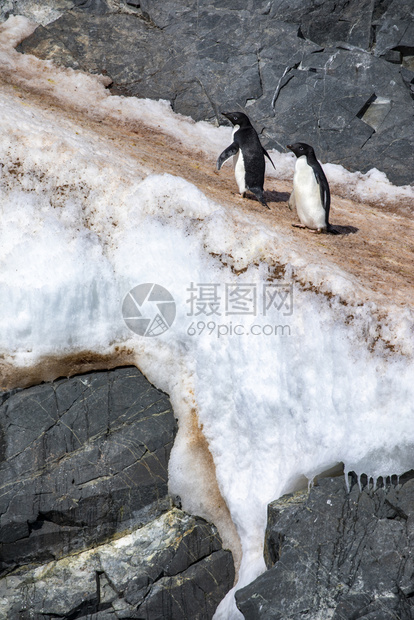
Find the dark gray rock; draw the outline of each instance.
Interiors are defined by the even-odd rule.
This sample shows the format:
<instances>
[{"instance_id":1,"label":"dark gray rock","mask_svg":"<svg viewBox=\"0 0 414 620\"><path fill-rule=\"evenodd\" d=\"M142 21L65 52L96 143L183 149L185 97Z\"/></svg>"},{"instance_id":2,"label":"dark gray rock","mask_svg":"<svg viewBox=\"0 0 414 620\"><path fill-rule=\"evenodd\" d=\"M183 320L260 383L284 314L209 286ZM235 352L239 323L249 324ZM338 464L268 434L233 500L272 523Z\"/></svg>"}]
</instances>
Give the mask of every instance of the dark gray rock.
<instances>
[{"instance_id":1,"label":"dark gray rock","mask_svg":"<svg viewBox=\"0 0 414 620\"><path fill-rule=\"evenodd\" d=\"M312 144L321 160L341 164L350 169L365 172L374 166L385 171L394 183L401 184L413 182L410 171L414 166L414 133L406 128L413 126L413 102L407 86L408 72L403 76L400 66L391 64L368 53L357 49L329 48L320 53L306 54L299 68L290 70L291 79L280 91L275 106L275 117L269 121L266 129L270 140L283 145L289 137L293 141L302 141Z\"/></svg>"},{"instance_id":2,"label":"dark gray rock","mask_svg":"<svg viewBox=\"0 0 414 620\"><path fill-rule=\"evenodd\" d=\"M413 7L404 0L254 0L148 0L125 2L118 0L89 0L76 3L55 21L37 29L18 49L75 68L107 74L113 81L113 93L141 97L169 99L175 111L195 118L223 122L220 111L244 108L253 121L267 147L283 150L288 142L303 141L313 144L320 160L343 164L347 169L365 172L374 166L384 171L394 184L413 183L414 153L414 28Z\"/></svg>"},{"instance_id":3,"label":"dark gray rock","mask_svg":"<svg viewBox=\"0 0 414 620\"><path fill-rule=\"evenodd\" d=\"M211 620L218 604L234 583L234 570L231 553L223 550L216 529L202 519L188 515L177 509L172 509L150 523L117 540L34 569L19 569L0 580L0 617L9 620L47 620L58 617L72 619L84 617L100 620L104 618L132 618L150 620Z\"/></svg>"},{"instance_id":4,"label":"dark gray rock","mask_svg":"<svg viewBox=\"0 0 414 620\"><path fill-rule=\"evenodd\" d=\"M399 52L402 56L401 63L404 57L409 57L412 59L407 61L414 71L414 32L414 5L406 0L393 0L387 3L387 9L379 18L375 23L376 35L375 54L378 56L384 56L392 50Z\"/></svg>"},{"instance_id":5,"label":"dark gray rock","mask_svg":"<svg viewBox=\"0 0 414 620\"><path fill-rule=\"evenodd\" d=\"M375 0L342 0L318 2L314 0L281 0L281 2L273 2L271 14L272 18L283 21L296 23L300 29L302 36L323 46L328 46L340 41L365 49L369 49L372 39L372 23L375 4Z\"/></svg>"},{"instance_id":6,"label":"dark gray rock","mask_svg":"<svg viewBox=\"0 0 414 620\"><path fill-rule=\"evenodd\" d=\"M94 545L133 526L141 525L158 516L169 507L167 484L169 456L176 432L176 422L167 396L153 387L136 368L122 368L111 371L92 373L18 391L5 400L0 408L0 434L2 446L0 469L0 517L1 569L3 573L27 562L43 562L64 556L76 550Z\"/></svg>"},{"instance_id":7,"label":"dark gray rock","mask_svg":"<svg viewBox=\"0 0 414 620\"><path fill-rule=\"evenodd\" d=\"M169 457L177 427L168 397L152 386L136 368L128 367L105 372L96 372L3 394L0 401L0 488L0 540L1 544L0 619L11 620L50 620L54 618L129 619L211 620L217 606L234 583L234 567L231 552L223 550L216 528L200 518L191 516L173 507L167 491Z\"/></svg>"},{"instance_id":8,"label":"dark gray rock","mask_svg":"<svg viewBox=\"0 0 414 620\"><path fill-rule=\"evenodd\" d=\"M155 584L138 609L137 618L148 620L164 620L168 618L172 620L180 620L185 619L200 620L212 618L219 603L232 586L234 579L234 569L231 555L229 551L220 550L207 557L201 562L197 562L177 576L167 577L162 578Z\"/></svg>"},{"instance_id":9,"label":"dark gray rock","mask_svg":"<svg viewBox=\"0 0 414 620\"><path fill-rule=\"evenodd\" d=\"M268 570L251 584L236 593L237 605L247 620L297 620L302 619L365 620L412 620L414 616L414 559L411 552L414 541L414 472L410 472L399 486L392 485L375 489L364 487L362 492L356 483L348 494L343 477L322 479L311 491L285 496L269 505L265 547L265 557Z\"/></svg>"}]
</instances>

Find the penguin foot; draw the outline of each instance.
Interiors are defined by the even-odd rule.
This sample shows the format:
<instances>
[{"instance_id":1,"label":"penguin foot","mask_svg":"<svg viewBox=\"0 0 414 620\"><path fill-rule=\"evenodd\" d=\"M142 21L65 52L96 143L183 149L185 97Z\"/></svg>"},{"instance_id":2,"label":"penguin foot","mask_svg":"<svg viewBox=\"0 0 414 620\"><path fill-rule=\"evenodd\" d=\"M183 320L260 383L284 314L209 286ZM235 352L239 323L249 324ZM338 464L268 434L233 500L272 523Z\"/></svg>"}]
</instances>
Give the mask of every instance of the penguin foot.
<instances>
[{"instance_id":1,"label":"penguin foot","mask_svg":"<svg viewBox=\"0 0 414 620\"><path fill-rule=\"evenodd\" d=\"M239 192L231 191L231 195L237 199L240 200L242 200L243 196Z\"/></svg>"},{"instance_id":2,"label":"penguin foot","mask_svg":"<svg viewBox=\"0 0 414 620\"><path fill-rule=\"evenodd\" d=\"M309 230L307 231L314 234L320 234L328 231L324 228L314 229L312 229L302 224L292 224L292 226L297 228Z\"/></svg>"}]
</instances>

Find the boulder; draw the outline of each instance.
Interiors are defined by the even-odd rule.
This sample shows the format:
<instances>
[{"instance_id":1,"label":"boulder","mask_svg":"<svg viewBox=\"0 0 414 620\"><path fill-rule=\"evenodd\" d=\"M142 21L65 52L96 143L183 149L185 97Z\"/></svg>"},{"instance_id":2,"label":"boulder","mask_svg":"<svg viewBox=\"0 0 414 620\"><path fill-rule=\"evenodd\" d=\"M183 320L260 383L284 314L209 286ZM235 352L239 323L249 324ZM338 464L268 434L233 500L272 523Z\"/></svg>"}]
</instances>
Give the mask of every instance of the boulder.
<instances>
[{"instance_id":1,"label":"boulder","mask_svg":"<svg viewBox=\"0 0 414 620\"><path fill-rule=\"evenodd\" d=\"M303 141L313 145L317 155L322 161L345 165L348 169L366 172L374 166L386 172L395 184L411 183L409 168L414 168L414 133L405 129L413 123L413 102L400 66L389 63L366 52L355 48L325 48L322 52L306 54L297 68L292 68L288 74L291 78L280 90L275 106L275 116L268 122L266 130L270 139L280 144L287 143L288 137L292 142Z\"/></svg>"},{"instance_id":2,"label":"boulder","mask_svg":"<svg viewBox=\"0 0 414 620\"><path fill-rule=\"evenodd\" d=\"M414 70L414 9L413 5L405 0L393 0L390 2L386 3L387 9L381 15L375 23L376 38L375 51L375 55L389 58L391 62L399 62ZM397 52L393 59L389 52Z\"/></svg>"},{"instance_id":3,"label":"boulder","mask_svg":"<svg viewBox=\"0 0 414 620\"><path fill-rule=\"evenodd\" d=\"M223 550L216 529L201 519L186 514L175 507L148 524L119 539L33 569L21 568L0 580L0 617L10 620L65 618L86 618L96 620L107 618L154 620L181 620L185 618L197 620L210 620L218 604L233 584L234 570L231 553Z\"/></svg>"},{"instance_id":4,"label":"boulder","mask_svg":"<svg viewBox=\"0 0 414 620\"><path fill-rule=\"evenodd\" d=\"M107 371L95 372L0 394L0 544L0 620L49 620L53 618L130 619L211 620L218 604L233 585L235 574L231 552L223 549L216 528L202 519L189 515L174 507L168 493L168 460L177 429L177 424L167 395L157 389L133 366Z\"/></svg>"},{"instance_id":5,"label":"boulder","mask_svg":"<svg viewBox=\"0 0 414 620\"><path fill-rule=\"evenodd\" d=\"M0 541L2 548L0 564L1 574L25 563L49 561L97 544L112 536L133 526L146 524L169 508L168 487L168 462L177 427L173 412L167 396L152 386L136 368L128 367L104 372L96 372L33 387L3 396L3 403L0 408L0 431L1 443L0 484L3 491L0 498Z\"/></svg>"},{"instance_id":6,"label":"boulder","mask_svg":"<svg viewBox=\"0 0 414 620\"><path fill-rule=\"evenodd\" d=\"M305 38L323 46L330 46L340 41L364 49L369 49L372 39L372 23L375 4L374 0L326 0L322 3L308 0L296 0L292 2L283 0L279 2L273 2L271 13L273 19L295 23L300 29L301 35Z\"/></svg>"},{"instance_id":7,"label":"boulder","mask_svg":"<svg viewBox=\"0 0 414 620\"><path fill-rule=\"evenodd\" d=\"M409 472L399 483L375 488L366 484L362 489L354 483L349 493L343 477L322 479L311 490L285 496L269 505L265 545L265 559L268 570L253 582L236 593L237 605L247 620L297 620L305 617L309 620L329 619L334 620L352 619L385 620L392 618L407 620L414 618L414 559L411 552L414 541L414 472Z\"/></svg>"}]
</instances>

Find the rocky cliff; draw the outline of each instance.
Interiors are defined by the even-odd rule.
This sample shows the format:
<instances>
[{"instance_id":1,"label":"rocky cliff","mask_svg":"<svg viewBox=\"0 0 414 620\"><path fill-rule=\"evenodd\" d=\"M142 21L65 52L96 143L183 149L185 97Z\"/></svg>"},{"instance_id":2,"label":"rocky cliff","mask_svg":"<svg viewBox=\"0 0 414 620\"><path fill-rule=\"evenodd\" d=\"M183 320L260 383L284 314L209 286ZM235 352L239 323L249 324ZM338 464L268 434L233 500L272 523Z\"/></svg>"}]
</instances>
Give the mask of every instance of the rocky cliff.
<instances>
[{"instance_id":1,"label":"rocky cliff","mask_svg":"<svg viewBox=\"0 0 414 620\"><path fill-rule=\"evenodd\" d=\"M231 553L222 549L221 541L215 528L202 519L188 515L172 505L167 489L169 456L176 432L176 421L167 396L152 386L136 368L127 367L105 372L92 373L3 394L0 410L1 440L0 485L1 550L0 617L9 620L56 618L177 618L210 619L219 602L233 585L234 571Z\"/></svg>"},{"instance_id":2,"label":"rocky cliff","mask_svg":"<svg viewBox=\"0 0 414 620\"><path fill-rule=\"evenodd\" d=\"M254 582L236 593L237 605L247 620L295 620L305 617L310 620L358 620L411 620L414 616L414 563L412 555L414 508L414 471L399 478L389 479L376 488L364 478L360 489L355 479L351 481L352 489L348 492L343 477L322 479L311 490L285 496L269 505L265 547L265 554L268 570Z\"/></svg>"}]
</instances>

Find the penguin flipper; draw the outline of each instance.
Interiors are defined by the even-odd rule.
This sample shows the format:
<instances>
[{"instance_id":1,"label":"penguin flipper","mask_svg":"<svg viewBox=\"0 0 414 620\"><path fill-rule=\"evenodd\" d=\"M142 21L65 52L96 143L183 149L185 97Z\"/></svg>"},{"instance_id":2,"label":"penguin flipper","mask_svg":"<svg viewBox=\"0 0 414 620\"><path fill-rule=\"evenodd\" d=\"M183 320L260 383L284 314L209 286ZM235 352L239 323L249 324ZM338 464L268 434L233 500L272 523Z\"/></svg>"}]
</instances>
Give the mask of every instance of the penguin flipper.
<instances>
[{"instance_id":1,"label":"penguin flipper","mask_svg":"<svg viewBox=\"0 0 414 620\"><path fill-rule=\"evenodd\" d=\"M224 150L220 155L217 160L217 169L220 170L224 162L226 161L232 156L236 155L239 150L239 145L234 142Z\"/></svg>"},{"instance_id":2,"label":"penguin flipper","mask_svg":"<svg viewBox=\"0 0 414 620\"><path fill-rule=\"evenodd\" d=\"M272 165L274 169L276 169L274 164L268 153L264 147L262 145L262 150L264 155L268 158Z\"/></svg>"},{"instance_id":3,"label":"penguin flipper","mask_svg":"<svg viewBox=\"0 0 414 620\"><path fill-rule=\"evenodd\" d=\"M292 192L289 198L288 205L289 209L291 210L295 210L296 208L296 202L294 192L294 190L292 190Z\"/></svg>"},{"instance_id":4,"label":"penguin flipper","mask_svg":"<svg viewBox=\"0 0 414 620\"><path fill-rule=\"evenodd\" d=\"M323 207L325 211L325 220L328 226L328 221L330 209L330 202L331 202L329 185L325 175L320 165L318 165L318 168L314 170L315 177L320 189L321 202Z\"/></svg>"}]
</instances>

